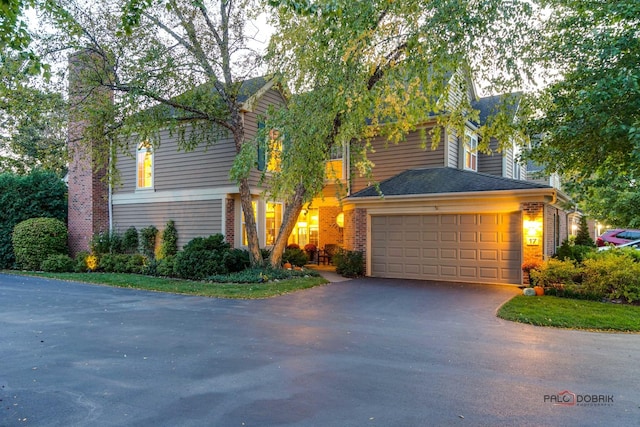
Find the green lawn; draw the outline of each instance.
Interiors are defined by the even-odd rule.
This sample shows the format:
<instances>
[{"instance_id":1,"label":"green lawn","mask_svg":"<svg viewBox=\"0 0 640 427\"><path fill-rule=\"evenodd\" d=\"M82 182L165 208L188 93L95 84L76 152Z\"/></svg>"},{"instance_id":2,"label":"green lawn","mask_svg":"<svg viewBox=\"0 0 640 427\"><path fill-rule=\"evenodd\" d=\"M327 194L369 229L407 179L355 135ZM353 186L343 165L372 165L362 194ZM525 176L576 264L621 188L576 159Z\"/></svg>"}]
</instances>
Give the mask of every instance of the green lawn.
<instances>
[{"instance_id":1,"label":"green lawn","mask_svg":"<svg viewBox=\"0 0 640 427\"><path fill-rule=\"evenodd\" d=\"M145 290L212 297L244 299L252 299L267 298L317 286L328 283L326 279L319 277L303 277L258 284L220 283L201 282L130 274L104 273L52 273L3 271L9 274L20 274L71 281Z\"/></svg>"},{"instance_id":2,"label":"green lawn","mask_svg":"<svg viewBox=\"0 0 640 427\"><path fill-rule=\"evenodd\" d=\"M627 305L556 297L552 296L532 297L520 295L505 303L498 311L498 317L508 320L540 326L550 326L564 328L607 331L640 332L640 306Z\"/></svg>"}]
</instances>

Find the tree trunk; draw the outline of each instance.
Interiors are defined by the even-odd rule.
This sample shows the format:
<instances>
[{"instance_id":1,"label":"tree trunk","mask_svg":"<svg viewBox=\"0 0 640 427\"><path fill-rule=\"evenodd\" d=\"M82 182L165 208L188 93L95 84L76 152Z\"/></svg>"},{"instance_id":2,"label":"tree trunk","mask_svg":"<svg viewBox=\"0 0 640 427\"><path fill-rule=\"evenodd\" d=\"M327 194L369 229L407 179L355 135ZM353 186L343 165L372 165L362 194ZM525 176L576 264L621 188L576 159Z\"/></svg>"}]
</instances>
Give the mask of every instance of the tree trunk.
<instances>
[{"instance_id":1,"label":"tree trunk","mask_svg":"<svg viewBox=\"0 0 640 427\"><path fill-rule=\"evenodd\" d=\"M255 267L264 265L264 261L261 254L258 236L254 211L252 203L252 198L247 178L241 178L239 185L241 204L243 212L245 229L251 266Z\"/></svg>"},{"instance_id":2,"label":"tree trunk","mask_svg":"<svg viewBox=\"0 0 640 427\"><path fill-rule=\"evenodd\" d=\"M270 264L272 268L280 268L283 253L287 245L288 238L293 230L303 206L304 202L304 197L306 193L306 189L302 184L298 184L293 197L291 201L286 205L282 224L273 247L270 257Z\"/></svg>"},{"instance_id":3,"label":"tree trunk","mask_svg":"<svg viewBox=\"0 0 640 427\"><path fill-rule=\"evenodd\" d=\"M255 215L252 203L252 197L249 182L249 176L244 176L239 181L239 190L243 215L248 248L250 259L250 263L252 267L263 266L264 262L260 249L256 223ZM230 106L231 113L231 121L233 129L235 147L237 154L241 152L244 142L244 129L240 112L235 108L231 108L236 103L232 102Z\"/></svg>"}]
</instances>

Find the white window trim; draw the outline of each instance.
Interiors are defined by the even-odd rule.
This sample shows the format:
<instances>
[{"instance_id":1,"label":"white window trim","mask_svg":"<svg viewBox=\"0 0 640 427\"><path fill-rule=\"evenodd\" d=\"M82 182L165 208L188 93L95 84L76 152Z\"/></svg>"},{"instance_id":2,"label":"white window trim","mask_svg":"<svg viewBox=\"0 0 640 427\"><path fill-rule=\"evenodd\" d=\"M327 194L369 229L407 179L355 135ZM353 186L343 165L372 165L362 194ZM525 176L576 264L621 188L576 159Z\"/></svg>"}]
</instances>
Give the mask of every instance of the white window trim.
<instances>
[{"instance_id":1,"label":"white window trim","mask_svg":"<svg viewBox=\"0 0 640 427\"><path fill-rule=\"evenodd\" d=\"M145 144L143 141L138 147L136 151L136 178L135 176L136 184L136 191L153 191L155 183L155 154L153 148L145 146ZM139 155L142 153L147 153L148 151L151 155L151 185L147 187L139 187L139 181L140 168Z\"/></svg>"},{"instance_id":2,"label":"white window trim","mask_svg":"<svg viewBox=\"0 0 640 427\"><path fill-rule=\"evenodd\" d=\"M476 133L467 128L463 139L463 169L472 171L477 172L478 168L478 137ZM475 159L475 162L472 161L471 163L475 163L475 168L467 166L467 153L469 153L471 159ZM467 136L471 141L471 146L468 147L467 140Z\"/></svg>"},{"instance_id":3,"label":"white window trim","mask_svg":"<svg viewBox=\"0 0 640 427\"><path fill-rule=\"evenodd\" d=\"M340 178L340 182L347 182L348 170L349 148L348 144L341 147L342 158L331 159L331 153L328 161L325 161L325 171L326 169L326 165L330 162L336 160L342 160L342 178ZM335 180L325 176L325 182L334 182Z\"/></svg>"}]
</instances>

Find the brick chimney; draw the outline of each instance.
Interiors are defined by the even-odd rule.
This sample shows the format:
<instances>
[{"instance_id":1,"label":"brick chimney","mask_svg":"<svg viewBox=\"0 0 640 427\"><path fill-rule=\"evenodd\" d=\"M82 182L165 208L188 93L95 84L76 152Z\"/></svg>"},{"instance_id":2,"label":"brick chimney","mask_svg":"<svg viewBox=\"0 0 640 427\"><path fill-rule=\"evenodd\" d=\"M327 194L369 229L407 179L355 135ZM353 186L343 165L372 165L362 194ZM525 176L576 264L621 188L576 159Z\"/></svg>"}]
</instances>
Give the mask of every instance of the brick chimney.
<instances>
[{"instance_id":1,"label":"brick chimney","mask_svg":"<svg viewBox=\"0 0 640 427\"><path fill-rule=\"evenodd\" d=\"M97 84L100 74L104 75L104 67L100 56L83 50L70 56L69 63L69 92L70 110L68 130L68 148L70 159L68 175L68 241L70 254L74 256L81 251L88 251L90 241L95 234L109 229L109 194L106 176L108 161L105 154L109 152L106 139L88 136L90 112L113 102L113 95L111 91Z\"/></svg>"}]
</instances>

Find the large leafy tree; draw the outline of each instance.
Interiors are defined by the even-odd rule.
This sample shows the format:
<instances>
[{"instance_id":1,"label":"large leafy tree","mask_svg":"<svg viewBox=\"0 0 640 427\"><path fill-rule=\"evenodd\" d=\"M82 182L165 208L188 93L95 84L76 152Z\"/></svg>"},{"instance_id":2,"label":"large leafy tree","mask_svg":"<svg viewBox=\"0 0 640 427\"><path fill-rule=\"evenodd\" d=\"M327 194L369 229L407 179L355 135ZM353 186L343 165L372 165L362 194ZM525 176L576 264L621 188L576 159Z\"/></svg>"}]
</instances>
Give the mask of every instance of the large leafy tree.
<instances>
[{"instance_id":1,"label":"large leafy tree","mask_svg":"<svg viewBox=\"0 0 640 427\"><path fill-rule=\"evenodd\" d=\"M438 122L433 136L434 146L439 142L439 131L445 127L461 131L465 121L477 117L464 93L468 75L480 79L494 91L507 91L527 80L523 49L536 30L531 24L534 11L531 2L491 0L480 2L466 2L446 0L327 0L305 1L272 0L268 3L274 8L273 23L276 32L272 38L269 59L272 70L278 73L294 94L287 110L271 115L269 124L285 135L285 154L282 168L271 180L273 197L288 200L287 211L274 252L286 244L286 240L304 203L310 201L324 185L324 164L332 151L350 145L352 152L352 164L361 174L369 174L371 167L367 157L372 136L381 135L391 143L400 143L408 133L431 119ZM493 120L491 126L482 129L486 151L490 135L500 136L499 141L508 142L506 120Z\"/></svg>"},{"instance_id":2,"label":"large leafy tree","mask_svg":"<svg viewBox=\"0 0 640 427\"><path fill-rule=\"evenodd\" d=\"M549 172L559 172L568 183L567 188L588 213L613 225L625 225L640 224L640 215L634 207L640 199L637 182L640 177L640 66L640 3L634 0L607 1L554 0L545 2L550 11L545 30L546 38L535 46L543 65L555 74L555 80L534 99L535 118L531 123L531 132L542 135L530 154L530 158L544 165Z\"/></svg>"},{"instance_id":3,"label":"large leafy tree","mask_svg":"<svg viewBox=\"0 0 640 427\"><path fill-rule=\"evenodd\" d=\"M99 96L85 96L81 93L72 93L71 100L73 114L80 114L90 124L82 133L85 140L102 142L92 147L98 161L104 165L114 149L125 147L133 133L159 146L159 128L169 128L180 136L180 147L187 150L198 144L213 144L221 134L232 136L238 153L247 145L256 146L246 138L239 99L242 82L260 72L260 58L249 48L248 15L256 6L253 0L230 1L148 0L105 0L95 3L71 0L59 0L42 12L42 18L52 30L53 37L40 37L40 52L59 54L62 59L71 52L80 52L74 58L74 77L85 93ZM252 263L262 264L248 178L249 167L236 169ZM112 98L105 94L109 91L115 94Z\"/></svg>"}]
</instances>

